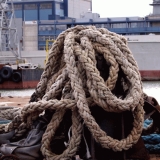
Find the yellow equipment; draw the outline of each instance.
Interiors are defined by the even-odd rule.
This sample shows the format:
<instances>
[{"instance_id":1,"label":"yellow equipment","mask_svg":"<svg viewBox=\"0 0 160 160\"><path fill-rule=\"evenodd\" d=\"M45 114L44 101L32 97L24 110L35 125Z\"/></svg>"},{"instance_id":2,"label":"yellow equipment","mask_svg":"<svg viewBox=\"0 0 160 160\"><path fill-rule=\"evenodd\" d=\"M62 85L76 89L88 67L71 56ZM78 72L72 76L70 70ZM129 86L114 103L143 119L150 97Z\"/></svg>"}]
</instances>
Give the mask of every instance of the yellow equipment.
<instances>
[{"instance_id":1,"label":"yellow equipment","mask_svg":"<svg viewBox=\"0 0 160 160\"><path fill-rule=\"evenodd\" d=\"M53 42L53 44L55 40L46 40L46 54L45 65L47 63L49 55L49 52L51 44L48 42Z\"/></svg>"}]
</instances>

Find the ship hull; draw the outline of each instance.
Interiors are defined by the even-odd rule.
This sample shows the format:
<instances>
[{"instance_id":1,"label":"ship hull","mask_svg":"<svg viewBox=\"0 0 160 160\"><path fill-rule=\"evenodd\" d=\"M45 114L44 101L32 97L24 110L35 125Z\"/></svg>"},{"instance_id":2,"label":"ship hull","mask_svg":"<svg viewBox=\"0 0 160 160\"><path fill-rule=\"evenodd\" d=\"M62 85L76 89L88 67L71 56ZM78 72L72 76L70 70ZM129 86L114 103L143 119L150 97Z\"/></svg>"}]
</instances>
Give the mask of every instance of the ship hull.
<instances>
[{"instance_id":1,"label":"ship hull","mask_svg":"<svg viewBox=\"0 0 160 160\"><path fill-rule=\"evenodd\" d=\"M17 83L12 81L13 80L8 80L4 81L1 85L0 83L0 89L32 89L36 88L37 85L40 80L41 76L43 72L43 69L26 69L22 70L16 70L21 73L22 77L22 80L21 81ZM142 81L156 81L160 80L160 70L140 70L140 74L141 74Z\"/></svg>"},{"instance_id":2,"label":"ship hull","mask_svg":"<svg viewBox=\"0 0 160 160\"><path fill-rule=\"evenodd\" d=\"M43 72L43 69L24 69L22 70L15 70L15 72L19 72L20 73L22 77L20 82L13 82L11 79L5 80L4 81L1 85L0 83L0 89L31 89L36 88L37 85L40 80L41 76Z\"/></svg>"},{"instance_id":3,"label":"ship hull","mask_svg":"<svg viewBox=\"0 0 160 160\"><path fill-rule=\"evenodd\" d=\"M142 81L160 81L160 70L140 70L141 78L142 76Z\"/></svg>"}]
</instances>

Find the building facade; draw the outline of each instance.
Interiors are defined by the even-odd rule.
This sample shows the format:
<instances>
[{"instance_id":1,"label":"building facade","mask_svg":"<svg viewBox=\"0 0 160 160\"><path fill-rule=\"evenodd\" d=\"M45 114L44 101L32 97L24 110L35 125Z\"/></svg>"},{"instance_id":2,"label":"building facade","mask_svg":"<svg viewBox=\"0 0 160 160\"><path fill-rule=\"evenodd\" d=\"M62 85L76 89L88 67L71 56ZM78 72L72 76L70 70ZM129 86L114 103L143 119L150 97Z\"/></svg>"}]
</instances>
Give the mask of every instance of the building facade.
<instances>
[{"instance_id":1,"label":"building facade","mask_svg":"<svg viewBox=\"0 0 160 160\"><path fill-rule=\"evenodd\" d=\"M46 40L52 40L56 38L59 33L60 33L67 28L71 26L69 25L56 25L52 22L54 22L58 20L61 20L64 24L66 20L70 20L74 19L79 18L86 12L91 9L92 5L92 0L45 0L47 1L41 0L12 0L13 4L14 4L15 16L18 20L22 22L22 29L19 29L19 35L24 35L19 37L20 40L22 44L22 50L43 50L47 47L45 47ZM12 3L8 2L9 6Z\"/></svg>"},{"instance_id":2,"label":"building facade","mask_svg":"<svg viewBox=\"0 0 160 160\"><path fill-rule=\"evenodd\" d=\"M160 0L153 0L153 3L149 5L153 6L153 13L144 17L130 17L100 18L99 14L92 13L92 0L45 0L47 1L39 0L13 0L14 4L16 18L21 18L23 23L22 26L22 42L23 50L46 50L46 40L51 44L53 41L60 33L68 28L73 27L77 25L93 25L97 27L101 27L106 28L111 31L119 34L126 35L144 35L153 34L160 35Z\"/></svg>"},{"instance_id":3,"label":"building facade","mask_svg":"<svg viewBox=\"0 0 160 160\"><path fill-rule=\"evenodd\" d=\"M91 11L92 4L92 0L44 0L20 0L22 1L16 0L12 0L14 4L14 6L16 18L22 18L23 21L34 21L49 20L53 20L66 19L66 17L76 18L80 18L81 15L86 12L87 12L89 8ZM10 4L9 1L8 4Z\"/></svg>"}]
</instances>

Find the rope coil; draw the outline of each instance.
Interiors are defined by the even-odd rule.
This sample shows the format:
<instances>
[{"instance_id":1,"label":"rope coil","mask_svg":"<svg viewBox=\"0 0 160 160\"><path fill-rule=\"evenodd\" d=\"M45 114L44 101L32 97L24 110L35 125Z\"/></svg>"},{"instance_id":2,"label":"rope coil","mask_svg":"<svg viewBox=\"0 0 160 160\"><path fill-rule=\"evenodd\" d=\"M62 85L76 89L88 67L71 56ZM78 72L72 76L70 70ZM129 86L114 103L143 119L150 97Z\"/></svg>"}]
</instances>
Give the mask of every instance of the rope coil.
<instances>
[{"instance_id":1,"label":"rope coil","mask_svg":"<svg viewBox=\"0 0 160 160\"><path fill-rule=\"evenodd\" d=\"M107 29L90 26L76 26L61 33L53 44L49 56L47 64L35 91L31 98L31 102L23 107L20 114L21 120L18 122L14 120L7 126L9 130L17 129L17 133L21 130L20 127L23 128L28 127L41 113L47 109L55 111L49 124L43 136L42 141L41 151L46 160L52 160L69 159L75 155L81 142L82 130L82 125L83 121L88 128L96 142L100 143L102 147L116 151L128 150L132 145L136 143L141 135L143 127L144 116L143 105L144 104L141 78L136 61L134 59L132 54L127 45L127 41L124 37L108 31ZM90 106L98 105L108 112L114 112L119 113L125 111L132 111L134 119L133 127L129 135L124 139L120 140L114 139L106 134L96 122L94 117L91 115ZM72 110L72 136L67 148L62 154L58 155L51 152L50 143L54 136L57 129L60 124L67 109ZM127 95L124 98L118 97L112 93L113 89L115 88L118 77L118 71L121 69L126 77L128 83L126 85L128 89ZM97 68L97 58L101 54L107 62L110 64L109 71L109 76L106 81L102 78L98 69ZM4 130L4 125L0 126L0 131Z\"/></svg>"}]
</instances>

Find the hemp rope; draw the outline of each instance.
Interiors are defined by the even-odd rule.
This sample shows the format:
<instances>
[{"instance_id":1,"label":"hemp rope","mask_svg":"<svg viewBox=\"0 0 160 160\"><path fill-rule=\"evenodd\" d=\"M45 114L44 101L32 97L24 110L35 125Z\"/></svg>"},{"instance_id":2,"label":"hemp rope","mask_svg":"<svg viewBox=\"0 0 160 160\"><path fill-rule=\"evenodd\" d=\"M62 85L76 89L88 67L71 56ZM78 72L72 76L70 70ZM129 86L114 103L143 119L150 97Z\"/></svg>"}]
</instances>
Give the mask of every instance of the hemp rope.
<instances>
[{"instance_id":1,"label":"hemp rope","mask_svg":"<svg viewBox=\"0 0 160 160\"><path fill-rule=\"evenodd\" d=\"M35 92L31 97L31 101L21 109L21 114L8 125L0 125L0 131L7 131L16 129L18 134L21 130L29 127L35 119L47 109L55 111L49 124L42 138L41 152L46 160L56 160L69 159L75 155L81 142L83 123L87 126L93 137L104 148L111 149L115 151L119 151L126 150L136 144L141 134L143 128L144 114L143 106L144 104L141 78L136 61L134 59L132 54L127 45L127 41L124 37L103 28L97 28L93 26L76 26L61 33L53 44L49 56L46 66L39 82L35 90ZM132 111L134 119L133 127L129 135L124 139L120 140L114 139L106 134L96 122L94 118L91 114L90 107L94 105L98 105L108 112L115 112ZM72 136L67 148L62 154L58 155L51 152L50 143L54 136L57 128L60 124L67 109L72 110ZM112 91L115 87L118 76L119 66L125 75L128 82L126 85L129 89L126 96L122 99L113 94ZM110 63L109 74L108 80L104 81L99 72L96 66L97 61L96 59L101 53L106 61Z\"/></svg>"}]
</instances>

